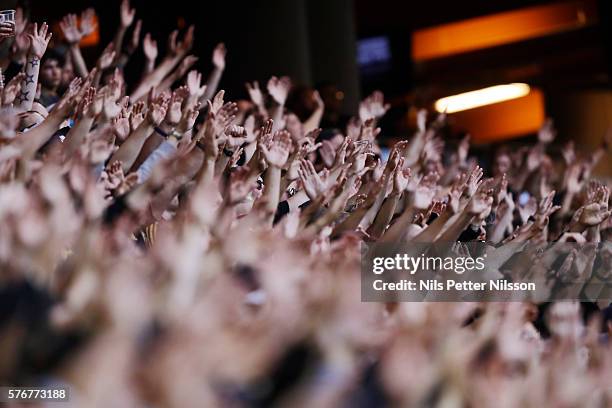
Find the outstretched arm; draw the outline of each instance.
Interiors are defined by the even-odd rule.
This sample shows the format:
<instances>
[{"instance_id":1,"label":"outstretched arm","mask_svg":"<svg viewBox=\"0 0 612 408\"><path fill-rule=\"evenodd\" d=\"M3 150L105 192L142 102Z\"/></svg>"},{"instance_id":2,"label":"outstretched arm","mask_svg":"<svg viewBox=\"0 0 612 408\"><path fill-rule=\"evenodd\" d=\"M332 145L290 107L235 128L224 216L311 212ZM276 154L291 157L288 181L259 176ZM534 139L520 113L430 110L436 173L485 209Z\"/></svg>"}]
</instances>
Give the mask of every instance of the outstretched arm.
<instances>
[{"instance_id":1,"label":"outstretched arm","mask_svg":"<svg viewBox=\"0 0 612 408\"><path fill-rule=\"evenodd\" d=\"M30 44L25 71L26 76L23 80L20 94L16 97L14 107L20 111L26 111L31 109L35 97L38 80L41 59L45 52L48 44L52 36L48 31L48 25L44 22L39 29L36 22L32 29L28 34Z\"/></svg>"}]
</instances>

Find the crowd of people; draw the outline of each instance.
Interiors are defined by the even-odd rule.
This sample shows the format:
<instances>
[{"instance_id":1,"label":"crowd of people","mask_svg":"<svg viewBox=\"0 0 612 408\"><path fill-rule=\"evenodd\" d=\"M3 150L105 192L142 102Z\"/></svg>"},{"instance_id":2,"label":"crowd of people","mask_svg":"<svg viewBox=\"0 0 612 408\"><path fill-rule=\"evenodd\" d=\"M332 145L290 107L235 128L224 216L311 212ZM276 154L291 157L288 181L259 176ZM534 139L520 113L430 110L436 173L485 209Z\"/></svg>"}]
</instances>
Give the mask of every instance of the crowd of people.
<instances>
[{"instance_id":1,"label":"crowd of people","mask_svg":"<svg viewBox=\"0 0 612 408\"><path fill-rule=\"evenodd\" d=\"M379 91L365 98L345 128L319 128L326 106L316 91L299 117L285 105L293 89L289 77L273 77L265 84L247 83L250 100L228 101L219 85L225 66L226 49L221 43L212 50L212 69L206 80L193 67L194 26L169 34L166 55L158 59L158 45L150 34L143 35L134 9L124 0L120 5L117 34L92 65L81 55L80 40L96 29L93 9L65 16L53 37L46 22L28 21L22 9L17 10L15 22L0 23L0 46L8 52L0 64L2 75L0 121L0 384L69 386L74 407L352 406L515 407L603 407L612 405L612 354L608 323L610 288L605 285L592 302L437 303L361 302L360 244L369 243L445 242L479 240L498 246L508 243L528 243L530 259L508 260L501 272L590 275L597 264L600 271L612 272L612 247L603 245L598 253L575 251L561 259L540 249L554 242L604 243L611 240L610 181L591 176L596 163L608 153L609 134L595 152L577 152L571 142L557 148L551 120L542 127L535 142L518 149L499 148L487 173L469 153L469 137L453 143L440 136L448 125L445 116L419 111L414 135L385 147L377 124L389 108ZM126 83L123 69L137 51L146 59L139 82Z\"/></svg>"}]
</instances>

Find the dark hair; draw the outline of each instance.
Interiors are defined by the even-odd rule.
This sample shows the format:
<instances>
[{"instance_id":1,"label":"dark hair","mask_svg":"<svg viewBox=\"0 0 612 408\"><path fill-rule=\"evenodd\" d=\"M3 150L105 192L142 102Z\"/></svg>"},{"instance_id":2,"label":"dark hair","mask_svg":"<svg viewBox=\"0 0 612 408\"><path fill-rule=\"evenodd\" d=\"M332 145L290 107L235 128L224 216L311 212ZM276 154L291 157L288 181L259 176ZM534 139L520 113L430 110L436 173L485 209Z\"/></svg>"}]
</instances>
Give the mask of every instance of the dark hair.
<instances>
[{"instance_id":1,"label":"dark hair","mask_svg":"<svg viewBox=\"0 0 612 408\"><path fill-rule=\"evenodd\" d=\"M51 60L56 60L60 66L63 66L65 62L65 58L63 54L57 50L55 49L51 49L46 51L41 60L41 67L46 61Z\"/></svg>"}]
</instances>

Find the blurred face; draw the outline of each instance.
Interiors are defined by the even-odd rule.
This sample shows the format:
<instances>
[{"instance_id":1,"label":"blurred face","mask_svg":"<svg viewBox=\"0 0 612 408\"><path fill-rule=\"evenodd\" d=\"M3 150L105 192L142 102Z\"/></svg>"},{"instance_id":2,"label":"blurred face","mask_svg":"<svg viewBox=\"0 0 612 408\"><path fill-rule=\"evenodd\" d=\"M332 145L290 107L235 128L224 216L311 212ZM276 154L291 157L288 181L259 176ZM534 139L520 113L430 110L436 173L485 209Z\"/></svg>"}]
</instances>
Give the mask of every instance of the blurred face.
<instances>
[{"instance_id":1,"label":"blurred face","mask_svg":"<svg viewBox=\"0 0 612 408\"><path fill-rule=\"evenodd\" d=\"M493 171L495 175L500 175L506 173L510 170L511 161L509 156L505 154L502 154L498 156L494 166Z\"/></svg>"},{"instance_id":2,"label":"blurred face","mask_svg":"<svg viewBox=\"0 0 612 408\"><path fill-rule=\"evenodd\" d=\"M61 78L62 76L61 82L62 87L67 87L74 78L75 77L74 72L74 70L71 65L70 65L63 67Z\"/></svg>"},{"instance_id":3,"label":"blurred face","mask_svg":"<svg viewBox=\"0 0 612 408\"><path fill-rule=\"evenodd\" d=\"M60 66L58 61L53 59L47 59L43 64L40 71L40 82L44 88L53 89L57 88L61 84L62 78L62 70Z\"/></svg>"},{"instance_id":4,"label":"blurred face","mask_svg":"<svg viewBox=\"0 0 612 408\"><path fill-rule=\"evenodd\" d=\"M330 85L328 86L322 87L319 91L322 99L325 105L326 111L340 112L345 94L334 86Z\"/></svg>"}]
</instances>

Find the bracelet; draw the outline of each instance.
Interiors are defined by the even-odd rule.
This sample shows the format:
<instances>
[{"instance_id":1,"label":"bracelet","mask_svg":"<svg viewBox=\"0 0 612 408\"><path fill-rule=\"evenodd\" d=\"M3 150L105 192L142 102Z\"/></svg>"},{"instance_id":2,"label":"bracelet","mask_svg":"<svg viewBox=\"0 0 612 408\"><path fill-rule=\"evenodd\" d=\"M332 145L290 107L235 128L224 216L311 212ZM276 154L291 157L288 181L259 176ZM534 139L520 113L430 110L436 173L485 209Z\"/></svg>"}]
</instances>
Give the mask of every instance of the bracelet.
<instances>
[{"instance_id":1,"label":"bracelet","mask_svg":"<svg viewBox=\"0 0 612 408\"><path fill-rule=\"evenodd\" d=\"M176 131L172 131L169 136L174 137L178 140L179 140L183 137L183 133L178 132Z\"/></svg>"},{"instance_id":2,"label":"bracelet","mask_svg":"<svg viewBox=\"0 0 612 408\"><path fill-rule=\"evenodd\" d=\"M167 133L160 128L156 126L157 127L154 127L155 132L156 132L165 138L169 137L171 135Z\"/></svg>"}]
</instances>

